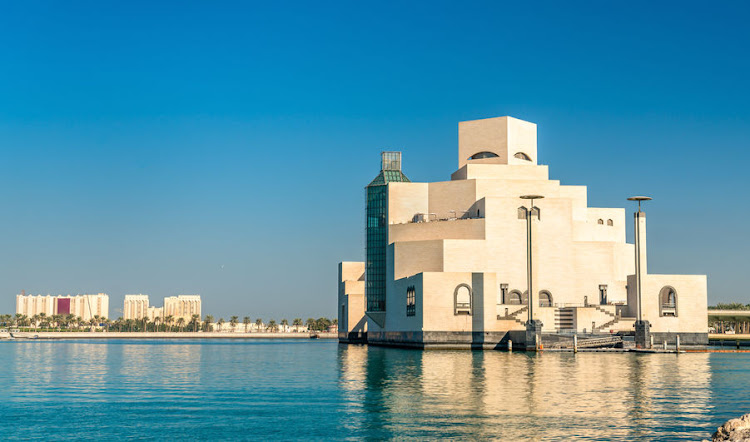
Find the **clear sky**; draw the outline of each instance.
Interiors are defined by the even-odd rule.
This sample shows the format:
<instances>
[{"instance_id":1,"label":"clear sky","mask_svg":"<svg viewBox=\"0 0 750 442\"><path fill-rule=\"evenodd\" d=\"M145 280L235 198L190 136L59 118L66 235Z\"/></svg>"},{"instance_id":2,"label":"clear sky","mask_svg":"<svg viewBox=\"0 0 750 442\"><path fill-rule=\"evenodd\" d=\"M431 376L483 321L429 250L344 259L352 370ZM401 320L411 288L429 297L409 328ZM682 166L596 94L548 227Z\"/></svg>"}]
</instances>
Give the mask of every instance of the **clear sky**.
<instances>
[{"instance_id":1,"label":"clear sky","mask_svg":"<svg viewBox=\"0 0 750 442\"><path fill-rule=\"evenodd\" d=\"M647 207L650 272L709 274L709 302L750 301L748 206L750 147L750 7L747 2L339 2L85 2L22 2L0 3L0 312L13 312L16 293L110 293L110 317L120 316L125 293L148 293L157 306L165 295L201 293L205 314L276 318L335 316L337 261L363 259L364 186L378 173L381 149L403 150L405 173L414 181L447 180L456 168L457 121L507 115L538 123L539 159L562 184L588 185L590 207L628 207L625 197L645 193L655 198Z\"/></svg>"}]
</instances>

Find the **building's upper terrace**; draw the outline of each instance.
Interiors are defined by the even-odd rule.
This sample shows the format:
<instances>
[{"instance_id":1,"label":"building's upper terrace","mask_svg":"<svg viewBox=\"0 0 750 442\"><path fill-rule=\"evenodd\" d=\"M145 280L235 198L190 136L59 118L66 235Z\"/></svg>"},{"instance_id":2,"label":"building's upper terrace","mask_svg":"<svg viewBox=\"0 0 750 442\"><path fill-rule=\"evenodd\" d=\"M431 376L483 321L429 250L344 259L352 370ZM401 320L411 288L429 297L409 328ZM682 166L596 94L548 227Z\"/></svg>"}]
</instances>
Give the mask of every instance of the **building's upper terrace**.
<instances>
[{"instance_id":1,"label":"building's upper terrace","mask_svg":"<svg viewBox=\"0 0 750 442\"><path fill-rule=\"evenodd\" d=\"M459 122L459 150L458 167L461 168L468 164L490 164L533 165L537 164L537 129L536 124L506 116L486 119Z\"/></svg>"}]
</instances>

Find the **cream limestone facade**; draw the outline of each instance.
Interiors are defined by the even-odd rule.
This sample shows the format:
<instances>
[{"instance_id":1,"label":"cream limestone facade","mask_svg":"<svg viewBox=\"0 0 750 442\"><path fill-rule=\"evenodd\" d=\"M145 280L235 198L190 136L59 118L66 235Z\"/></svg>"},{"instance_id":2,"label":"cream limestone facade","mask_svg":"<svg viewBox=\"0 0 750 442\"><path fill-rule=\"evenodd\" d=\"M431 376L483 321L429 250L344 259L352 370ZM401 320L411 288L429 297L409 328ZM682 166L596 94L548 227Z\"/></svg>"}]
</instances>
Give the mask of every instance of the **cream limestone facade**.
<instances>
[{"instance_id":1,"label":"cream limestone facade","mask_svg":"<svg viewBox=\"0 0 750 442\"><path fill-rule=\"evenodd\" d=\"M364 333L367 329L367 322L364 314L366 305L365 300L365 264L362 262L341 262L339 265L339 276L338 283L339 291L338 295L339 315L339 339L345 342L360 342L364 340Z\"/></svg>"},{"instance_id":2,"label":"cream limestone facade","mask_svg":"<svg viewBox=\"0 0 750 442\"><path fill-rule=\"evenodd\" d=\"M148 295L139 294L137 295L126 295L124 300L123 319L142 320L145 316L150 321L154 321L156 317L164 320L167 316L171 315L175 321L181 317L186 321L192 320L192 315L196 314L201 316L201 300L200 295L181 295L168 297L164 298L164 306L160 307L150 306Z\"/></svg>"},{"instance_id":3,"label":"cream limestone facade","mask_svg":"<svg viewBox=\"0 0 750 442\"><path fill-rule=\"evenodd\" d=\"M143 319L144 317L148 316L149 304L149 296L141 294L136 295L130 294L132 295L125 295L123 311L123 319L128 320L128 319L137 320Z\"/></svg>"},{"instance_id":4,"label":"cream limestone facade","mask_svg":"<svg viewBox=\"0 0 750 442\"><path fill-rule=\"evenodd\" d=\"M164 298L164 303L163 312L165 316L172 316L175 321L180 318L182 318L187 322L192 320L192 315L198 315L201 319L201 300L200 295L180 295L178 296L172 296Z\"/></svg>"},{"instance_id":5,"label":"cream limestone facade","mask_svg":"<svg viewBox=\"0 0 750 442\"><path fill-rule=\"evenodd\" d=\"M533 288L534 318L543 322L543 333L632 332L636 314L634 246L625 242L626 227L633 225L622 208L588 208L586 186L566 186L549 178L548 166L538 164L536 124L509 117L501 117L459 123L458 169L449 181L429 183L386 182L385 303L371 303L363 273L368 274L366 264L347 262L339 264L339 336L345 341L350 334L366 332L367 343L412 346L465 346L494 348L516 331L523 331L528 317L526 219L522 208L530 205L519 196L533 194L545 196L533 203L541 212L532 220ZM640 211L643 319L649 321L656 342L679 333L683 343L707 343L707 284L706 275L649 275L646 267L645 213Z\"/></svg>"},{"instance_id":6,"label":"cream limestone facade","mask_svg":"<svg viewBox=\"0 0 750 442\"><path fill-rule=\"evenodd\" d=\"M109 295L102 293L97 294L72 295L31 295L19 294L16 298L16 313L24 315L30 318L36 315L44 313L47 317L58 314L62 314L66 315L71 314L82 318L85 322L97 316L100 318L108 318L108 314Z\"/></svg>"}]
</instances>

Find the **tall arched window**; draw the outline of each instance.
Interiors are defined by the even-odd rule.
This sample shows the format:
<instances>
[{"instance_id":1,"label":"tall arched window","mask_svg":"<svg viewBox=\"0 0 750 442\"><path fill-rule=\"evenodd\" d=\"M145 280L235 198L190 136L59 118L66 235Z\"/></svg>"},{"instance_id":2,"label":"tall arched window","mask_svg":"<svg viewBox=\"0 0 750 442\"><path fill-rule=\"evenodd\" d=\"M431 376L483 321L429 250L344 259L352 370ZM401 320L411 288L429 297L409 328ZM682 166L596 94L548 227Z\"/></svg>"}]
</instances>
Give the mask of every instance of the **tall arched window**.
<instances>
[{"instance_id":1,"label":"tall arched window","mask_svg":"<svg viewBox=\"0 0 750 442\"><path fill-rule=\"evenodd\" d=\"M508 297L507 304L516 305L520 305L522 302L522 297L521 293L517 290L514 290L509 293Z\"/></svg>"},{"instance_id":2,"label":"tall arched window","mask_svg":"<svg viewBox=\"0 0 750 442\"><path fill-rule=\"evenodd\" d=\"M602 219L598 219L597 223L600 225L603 225L604 224L604 220Z\"/></svg>"},{"instance_id":3,"label":"tall arched window","mask_svg":"<svg viewBox=\"0 0 750 442\"><path fill-rule=\"evenodd\" d=\"M613 221L612 219L608 219L607 221L607 225L609 226L613 226Z\"/></svg>"},{"instance_id":4,"label":"tall arched window","mask_svg":"<svg viewBox=\"0 0 750 442\"><path fill-rule=\"evenodd\" d=\"M659 294L660 316L677 316L677 295L676 291L673 287L669 286L665 286L660 290Z\"/></svg>"},{"instance_id":5,"label":"tall arched window","mask_svg":"<svg viewBox=\"0 0 750 442\"><path fill-rule=\"evenodd\" d=\"M542 307L551 307L553 302L552 294L548 291L544 290L539 293L539 306Z\"/></svg>"},{"instance_id":6,"label":"tall arched window","mask_svg":"<svg viewBox=\"0 0 750 442\"><path fill-rule=\"evenodd\" d=\"M514 154L514 156L515 158L520 159L527 161L531 161L531 158L526 154L522 152L518 152Z\"/></svg>"},{"instance_id":7,"label":"tall arched window","mask_svg":"<svg viewBox=\"0 0 750 442\"><path fill-rule=\"evenodd\" d=\"M459 284L454 291L454 315L460 315L464 314L467 315L471 315L472 308L471 303L471 289L469 285L465 284Z\"/></svg>"}]
</instances>

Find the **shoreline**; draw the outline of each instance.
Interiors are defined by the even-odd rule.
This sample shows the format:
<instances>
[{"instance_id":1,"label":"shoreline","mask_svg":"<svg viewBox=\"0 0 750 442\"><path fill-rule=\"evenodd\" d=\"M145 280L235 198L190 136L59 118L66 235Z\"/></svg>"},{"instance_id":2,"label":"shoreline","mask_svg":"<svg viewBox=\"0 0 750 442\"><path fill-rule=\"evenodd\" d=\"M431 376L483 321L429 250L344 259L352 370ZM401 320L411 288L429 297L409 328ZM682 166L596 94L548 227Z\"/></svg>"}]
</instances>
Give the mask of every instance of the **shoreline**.
<instances>
[{"instance_id":1,"label":"shoreline","mask_svg":"<svg viewBox=\"0 0 750 442\"><path fill-rule=\"evenodd\" d=\"M311 333L250 333L228 332L18 332L13 334L14 339L5 338L1 340L30 340L39 339L50 340L73 339L311 339ZM319 339L338 339L338 333L316 333Z\"/></svg>"}]
</instances>

